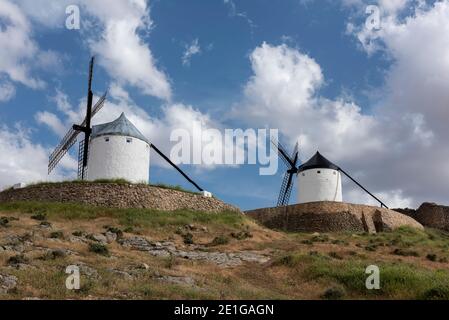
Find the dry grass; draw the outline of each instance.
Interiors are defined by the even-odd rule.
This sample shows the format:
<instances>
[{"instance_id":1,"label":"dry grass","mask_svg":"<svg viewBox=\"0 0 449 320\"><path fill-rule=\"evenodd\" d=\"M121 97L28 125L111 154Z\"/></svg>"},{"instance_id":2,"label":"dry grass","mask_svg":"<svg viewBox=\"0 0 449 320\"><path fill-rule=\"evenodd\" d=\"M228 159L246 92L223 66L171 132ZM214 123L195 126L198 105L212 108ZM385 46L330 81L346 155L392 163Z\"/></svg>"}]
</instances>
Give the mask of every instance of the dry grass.
<instances>
[{"instance_id":1,"label":"dry grass","mask_svg":"<svg viewBox=\"0 0 449 320\"><path fill-rule=\"evenodd\" d=\"M26 249L23 254L30 260L31 267L22 270L18 270L7 265L8 259L15 254L10 251L0 251L0 274L16 275L20 282L16 290L6 295L0 295L0 299L18 299L30 297L45 299L321 299L326 290L333 288L342 288L343 299L429 299L438 298L449 299L449 283L448 260L449 234L433 230L420 231L404 228L394 232L375 235L343 233L315 236L308 234L286 234L265 229L245 217L230 213L206 215L183 211L168 213L140 210L97 209L70 205L12 204L1 206L0 216L14 217L21 220L9 222L7 227L0 227L0 245L5 245L7 236L32 234L34 244L33 250ZM109 255L99 255L89 249L89 243L70 242L69 238L73 232L78 231L88 234L104 233L106 225L124 230L131 227L123 236L142 235L154 241L170 240L179 248L188 249L179 230L193 223L197 229L190 231L196 244L210 244L216 237L225 237L230 241L205 250L225 252L254 251L271 256L271 260L266 264L246 263L236 267L222 268L212 263L174 258L155 257L145 253L127 249L115 242L107 245ZM81 263L96 268L99 277L82 277L80 292L65 289L65 269L68 265ZM373 263L381 268L381 290L366 290L365 285L365 268ZM159 280L159 276L190 277L195 280L195 286L169 283ZM53 259L43 258L50 249L69 249L73 254ZM45 213L52 229L44 229L39 226L40 222L30 218L37 213ZM129 271L146 264L147 270L140 269L131 279L114 273L110 269ZM416 251L417 256L403 256L392 253L397 249ZM230 234L248 231L252 236L239 240ZM50 234L56 231L62 231L63 239L51 239ZM437 256L431 261L426 257L430 254Z\"/></svg>"}]
</instances>

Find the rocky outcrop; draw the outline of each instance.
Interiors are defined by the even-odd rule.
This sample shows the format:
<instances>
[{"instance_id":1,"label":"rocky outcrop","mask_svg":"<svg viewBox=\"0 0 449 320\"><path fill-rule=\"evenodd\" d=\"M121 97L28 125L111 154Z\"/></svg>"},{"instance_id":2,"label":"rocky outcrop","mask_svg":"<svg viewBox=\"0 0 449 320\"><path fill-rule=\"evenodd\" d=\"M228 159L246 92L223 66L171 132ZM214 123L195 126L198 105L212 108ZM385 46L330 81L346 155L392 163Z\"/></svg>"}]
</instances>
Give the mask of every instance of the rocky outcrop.
<instances>
[{"instance_id":1,"label":"rocky outcrop","mask_svg":"<svg viewBox=\"0 0 449 320\"><path fill-rule=\"evenodd\" d=\"M407 226L422 229L422 225L410 217L388 209L363 205L334 202L314 202L275 208L271 208L259 209L245 212L247 215L255 219L267 227L280 230L295 232L337 232L341 231L364 232L362 231L373 233L393 230L403 226Z\"/></svg>"},{"instance_id":2,"label":"rocky outcrop","mask_svg":"<svg viewBox=\"0 0 449 320\"><path fill-rule=\"evenodd\" d=\"M423 203L416 211L415 216L417 220L422 224L427 227L435 228L447 231L449 231L449 206L444 206L433 203Z\"/></svg>"},{"instance_id":3,"label":"rocky outcrop","mask_svg":"<svg viewBox=\"0 0 449 320\"><path fill-rule=\"evenodd\" d=\"M167 211L173 211L181 209L188 209L198 211L209 212L240 211L239 209L223 202L215 198L208 198L198 194L140 184L90 183L67 183L43 184L31 186L21 189L12 189L4 191L0 193L0 202L34 201L51 202L61 202L78 203L102 207L125 208L143 208Z\"/></svg>"},{"instance_id":4,"label":"rocky outcrop","mask_svg":"<svg viewBox=\"0 0 449 320\"><path fill-rule=\"evenodd\" d=\"M130 248L133 250L148 252L151 256L163 257L167 258L171 256L194 261L205 261L213 263L221 267L231 267L240 265L244 262L252 262L262 264L268 262L269 257L250 251L242 251L234 253L224 252L214 252L204 251L207 249L203 246L199 246L193 245L189 246L190 251L176 248L175 244L171 242L152 242L142 237L135 236L127 239L122 239L118 241L122 246Z\"/></svg>"}]
</instances>

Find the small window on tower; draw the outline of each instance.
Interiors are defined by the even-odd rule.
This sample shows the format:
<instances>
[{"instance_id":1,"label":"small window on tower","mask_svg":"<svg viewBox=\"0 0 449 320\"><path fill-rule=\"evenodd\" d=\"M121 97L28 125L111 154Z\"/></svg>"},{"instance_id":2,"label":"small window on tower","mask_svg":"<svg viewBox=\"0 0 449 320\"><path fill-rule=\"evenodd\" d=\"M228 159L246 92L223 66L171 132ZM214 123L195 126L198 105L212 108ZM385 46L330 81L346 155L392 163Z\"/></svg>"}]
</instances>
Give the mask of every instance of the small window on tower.
<instances>
[{"instance_id":1,"label":"small window on tower","mask_svg":"<svg viewBox=\"0 0 449 320\"><path fill-rule=\"evenodd\" d=\"M105 139L105 142L109 142L110 140L109 136L108 138L107 136Z\"/></svg>"},{"instance_id":2,"label":"small window on tower","mask_svg":"<svg viewBox=\"0 0 449 320\"><path fill-rule=\"evenodd\" d=\"M302 173L302 176L305 176L305 173Z\"/></svg>"},{"instance_id":3,"label":"small window on tower","mask_svg":"<svg viewBox=\"0 0 449 320\"><path fill-rule=\"evenodd\" d=\"M321 174L321 171L317 171L318 174Z\"/></svg>"},{"instance_id":4,"label":"small window on tower","mask_svg":"<svg viewBox=\"0 0 449 320\"><path fill-rule=\"evenodd\" d=\"M126 139L127 143L132 143L132 138L128 138Z\"/></svg>"},{"instance_id":5,"label":"small window on tower","mask_svg":"<svg viewBox=\"0 0 449 320\"><path fill-rule=\"evenodd\" d=\"M333 174L336 175L336 171L333 171Z\"/></svg>"}]
</instances>

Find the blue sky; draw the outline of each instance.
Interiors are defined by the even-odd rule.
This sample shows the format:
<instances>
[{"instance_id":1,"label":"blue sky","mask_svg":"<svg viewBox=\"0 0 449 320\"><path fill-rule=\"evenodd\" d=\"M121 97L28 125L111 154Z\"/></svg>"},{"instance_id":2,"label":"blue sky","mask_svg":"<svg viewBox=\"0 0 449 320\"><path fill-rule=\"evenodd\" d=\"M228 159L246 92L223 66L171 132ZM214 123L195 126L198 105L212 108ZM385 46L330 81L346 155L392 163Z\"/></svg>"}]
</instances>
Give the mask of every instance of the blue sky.
<instances>
[{"instance_id":1,"label":"blue sky","mask_svg":"<svg viewBox=\"0 0 449 320\"><path fill-rule=\"evenodd\" d=\"M210 127L229 128L275 128L281 130L283 143L291 149L298 138L302 142L301 159L306 160L318 149L354 175L392 206L415 206L424 200L444 202L448 185L443 176L449 176L449 169L445 161L434 165L442 170L411 178L408 172L414 172L437 150L441 160L449 153L444 137L446 131L440 121L447 113L447 95L444 90L449 64L445 63L449 50L440 30L448 27L449 6L447 2L391 1L310 1L288 0L276 1L214 0L164 1L122 0L112 3L105 1L56 1L0 0L0 59L9 63L0 65L0 148L4 154L0 174L2 187L21 181L47 179L45 158L61 137L61 127L65 128L81 114L86 93L88 58L95 53L98 62L95 69L94 90L97 96L110 89L110 98L98 121L112 120L118 112L125 111L142 131L159 146L167 149L170 126L178 125L182 119L172 119L171 114L203 119ZM260 176L258 166L204 168L184 165L184 169L202 186L224 200L246 209L275 205L283 171L274 176ZM177 173L152 160L150 181L188 186ZM381 10L382 28L376 33L365 29L366 5L375 4ZM79 5L81 16L81 30L67 30L65 8L73 2ZM368 199L346 181L343 196L350 201L367 203ZM73 163L69 159L51 179L64 179L73 176ZM196 44L199 52L182 61L188 48ZM20 68L25 69L25 78L39 81L38 85L15 75ZM13 43L5 36L8 31L16 31ZM427 19L435 21L435 30L429 30ZM438 79L438 86L428 82L419 84L427 79ZM423 49L423 54L409 54ZM423 67L428 62L436 66ZM436 107L425 109L430 103ZM29 47L30 55L23 53Z\"/></svg>"}]
</instances>

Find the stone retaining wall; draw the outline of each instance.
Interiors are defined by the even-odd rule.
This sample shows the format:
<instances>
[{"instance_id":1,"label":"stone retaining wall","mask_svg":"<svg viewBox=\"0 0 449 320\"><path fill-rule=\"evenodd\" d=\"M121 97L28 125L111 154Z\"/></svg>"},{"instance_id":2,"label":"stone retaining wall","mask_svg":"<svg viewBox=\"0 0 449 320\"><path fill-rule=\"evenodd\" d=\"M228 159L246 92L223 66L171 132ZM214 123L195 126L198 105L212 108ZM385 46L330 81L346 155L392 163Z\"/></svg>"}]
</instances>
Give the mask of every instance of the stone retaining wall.
<instances>
[{"instance_id":1,"label":"stone retaining wall","mask_svg":"<svg viewBox=\"0 0 449 320\"><path fill-rule=\"evenodd\" d=\"M267 227L280 230L295 232L337 232L342 231L363 232L363 231L372 233L393 230L402 226L408 226L423 229L422 225L410 217L394 211L377 207L336 202L315 202L311 203L292 205L283 207L259 209L245 212L247 215L255 219Z\"/></svg>"},{"instance_id":2,"label":"stone retaining wall","mask_svg":"<svg viewBox=\"0 0 449 320\"><path fill-rule=\"evenodd\" d=\"M239 209L223 202L215 198L206 198L201 195L169 189L146 185L121 184L107 183L59 183L57 184L42 184L14 190L7 190L0 193L0 202L31 201L77 203L96 206L120 208L144 208L161 210L166 211L172 211L180 209L187 209L206 212L241 211Z\"/></svg>"}]
</instances>

